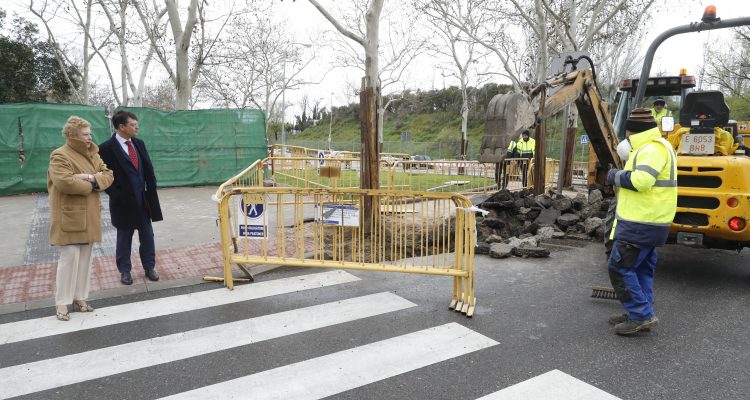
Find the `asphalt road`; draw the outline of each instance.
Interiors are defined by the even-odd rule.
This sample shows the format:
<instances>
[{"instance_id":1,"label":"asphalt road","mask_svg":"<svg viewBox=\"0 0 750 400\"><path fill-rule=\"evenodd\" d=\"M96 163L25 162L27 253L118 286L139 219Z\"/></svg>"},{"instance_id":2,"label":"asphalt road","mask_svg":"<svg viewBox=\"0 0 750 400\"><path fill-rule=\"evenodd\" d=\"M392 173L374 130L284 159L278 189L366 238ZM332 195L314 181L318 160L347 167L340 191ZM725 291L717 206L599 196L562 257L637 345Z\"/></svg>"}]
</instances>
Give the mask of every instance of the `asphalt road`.
<instances>
[{"instance_id":1,"label":"asphalt road","mask_svg":"<svg viewBox=\"0 0 750 400\"><path fill-rule=\"evenodd\" d=\"M213 293L219 284L207 284L95 301L98 314L87 320L77 313L69 323L55 322L50 308L0 316L0 398L19 394L34 399L151 399L186 393L196 398L224 398L233 392L241 398L286 398L389 399L477 399L557 369L571 378L568 385L537 385L535 391L552 390L558 394L493 397L568 399L566 390L580 393L579 399L746 399L750 389L750 358L746 325L750 303L750 264L747 250L741 254L672 247L661 250L655 281L656 310L661 322L653 331L633 337L617 337L605 319L621 309L616 301L590 298L591 285L608 285L601 244L577 244L583 247L555 247L550 259L493 259L477 256L477 310L472 320L447 309L452 289L448 278L353 271L325 276L344 280L319 284L312 281L327 271L280 268L259 276L256 283L236 289L223 304ZM263 295L266 285L276 287L277 293ZM593 386L602 390L597 394L582 394ZM55 334L61 323L71 332ZM294 286L301 282L313 285L305 289ZM248 294L261 297L235 301Z\"/></svg>"}]
</instances>

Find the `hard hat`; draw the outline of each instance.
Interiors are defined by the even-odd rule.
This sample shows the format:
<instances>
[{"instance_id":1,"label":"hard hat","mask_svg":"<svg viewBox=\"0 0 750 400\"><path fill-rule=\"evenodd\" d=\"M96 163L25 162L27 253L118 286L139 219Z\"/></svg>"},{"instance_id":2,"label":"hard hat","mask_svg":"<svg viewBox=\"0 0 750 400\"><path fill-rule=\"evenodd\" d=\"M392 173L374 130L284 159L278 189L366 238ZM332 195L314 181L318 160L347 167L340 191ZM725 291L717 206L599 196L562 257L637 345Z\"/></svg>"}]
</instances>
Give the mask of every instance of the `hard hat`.
<instances>
[{"instance_id":1,"label":"hard hat","mask_svg":"<svg viewBox=\"0 0 750 400\"><path fill-rule=\"evenodd\" d=\"M666 101L662 98L656 98L658 99L654 100L653 105L655 106L660 103L663 107L664 106L666 105Z\"/></svg>"}]
</instances>

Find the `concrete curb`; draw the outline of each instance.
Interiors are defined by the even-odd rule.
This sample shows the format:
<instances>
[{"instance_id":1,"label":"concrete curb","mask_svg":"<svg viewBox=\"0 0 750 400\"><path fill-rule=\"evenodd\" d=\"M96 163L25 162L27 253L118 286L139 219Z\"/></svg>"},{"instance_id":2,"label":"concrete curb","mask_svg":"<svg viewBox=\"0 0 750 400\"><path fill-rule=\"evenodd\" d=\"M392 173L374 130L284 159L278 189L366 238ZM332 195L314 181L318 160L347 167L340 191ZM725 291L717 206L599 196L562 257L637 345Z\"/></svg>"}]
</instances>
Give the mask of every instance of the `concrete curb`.
<instances>
[{"instance_id":1,"label":"concrete curb","mask_svg":"<svg viewBox=\"0 0 750 400\"><path fill-rule=\"evenodd\" d=\"M92 301L141 293L152 292L156 292L161 290L182 287L211 283L215 282L204 281L202 276L198 277L191 277L138 284L113 288L90 293L88 300ZM54 306L54 297L23 302L4 304L0 305L0 315L46 308ZM282 267L278 265L256 265L248 268L252 275L255 276Z\"/></svg>"},{"instance_id":2,"label":"concrete curb","mask_svg":"<svg viewBox=\"0 0 750 400\"><path fill-rule=\"evenodd\" d=\"M153 292L166 289L203 284L209 282L203 281L202 277L189 277L185 278L125 286L90 293L88 300L98 300L140 293ZM24 302L12 303L0 305L0 315L45 308L54 306L54 298L41 299Z\"/></svg>"}]
</instances>

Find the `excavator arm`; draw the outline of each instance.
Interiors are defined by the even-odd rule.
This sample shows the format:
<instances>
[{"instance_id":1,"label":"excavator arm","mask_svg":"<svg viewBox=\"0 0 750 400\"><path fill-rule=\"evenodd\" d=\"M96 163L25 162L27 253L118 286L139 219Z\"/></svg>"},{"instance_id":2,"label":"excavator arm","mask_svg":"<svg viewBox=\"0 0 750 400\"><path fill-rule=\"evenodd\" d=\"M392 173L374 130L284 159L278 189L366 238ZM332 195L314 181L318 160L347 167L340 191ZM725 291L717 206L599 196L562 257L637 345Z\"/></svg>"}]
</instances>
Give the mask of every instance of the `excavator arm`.
<instances>
[{"instance_id":1,"label":"excavator arm","mask_svg":"<svg viewBox=\"0 0 750 400\"><path fill-rule=\"evenodd\" d=\"M613 125L607 102L603 100L596 85L591 69L585 69L572 72L560 79L549 84L550 90L560 86L560 89L548 95L545 103L543 115L538 115L537 119L546 119L562 110L567 105L575 103L591 145L600 163L606 167L611 166L622 168L623 164L618 155L616 149L619 141Z\"/></svg>"},{"instance_id":2,"label":"excavator arm","mask_svg":"<svg viewBox=\"0 0 750 400\"><path fill-rule=\"evenodd\" d=\"M488 116L479 157L479 162L502 162L508 145L512 139L516 139L520 131L527 128L536 121L537 124L556 114L569 105L575 104L594 152L598 160L599 168L595 168L597 177L589 177L589 182L603 184L607 170L611 167L622 168L624 164L617 154L616 148L619 141L613 126L607 102L603 100L596 85L592 70L582 69L570 73L560 78L534 89L529 95L517 93L501 94L493 97L488 108ZM533 106L534 100L544 89L548 93L543 107Z\"/></svg>"}]
</instances>

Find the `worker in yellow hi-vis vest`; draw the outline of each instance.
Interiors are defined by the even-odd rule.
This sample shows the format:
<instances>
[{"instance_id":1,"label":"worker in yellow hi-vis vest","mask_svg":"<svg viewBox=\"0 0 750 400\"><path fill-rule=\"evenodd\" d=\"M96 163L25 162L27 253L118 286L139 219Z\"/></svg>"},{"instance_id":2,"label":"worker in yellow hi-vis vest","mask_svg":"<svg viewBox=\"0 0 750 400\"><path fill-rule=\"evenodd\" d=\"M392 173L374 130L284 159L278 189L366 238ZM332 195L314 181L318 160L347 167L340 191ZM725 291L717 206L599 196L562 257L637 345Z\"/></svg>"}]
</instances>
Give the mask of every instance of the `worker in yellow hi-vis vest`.
<instances>
[{"instance_id":1,"label":"worker in yellow hi-vis vest","mask_svg":"<svg viewBox=\"0 0 750 400\"><path fill-rule=\"evenodd\" d=\"M644 330L649 330L659 322L653 310L653 282L657 259L656 248L665 244L677 209L677 177L676 156L672 145L663 138L651 113L645 108L635 108L626 121L627 138L618 144L617 153L626 163L623 169L610 169L607 175L607 183L619 189L614 223L609 238L614 241L609 258L608 269L612 285L626 312L609 317L609 322L615 326L615 333L621 335L632 335Z\"/></svg>"},{"instance_id":2,"label":"worker in yellow hi-vis vest","mask_svg":"<svg viewBox=\"0 0 750 400\"><path fill-rule=\"evenodd\" d=\"M661 119L666 116L672 116L672 112L666 108L666 101L662 98L657 98L653 103L653 108L651 108L651 113L658 127L661 127Z\"/></svg>"},{"instance_id":3,"label":"worker in yellow hi-vis vest","mask_svg":"<svg viewBox=\"0 0 750 400\"><path fill-rule=\"evenodd\" d=\"M527 175L529 168L530 163L534 156L535 146L535 141L532 137L531 139L529 130L524 130L521 135L521 137L517 144L517 150L519 158L528 159L523 161L522 168L522 181L523 187L527 187L528 176Z\"/></svg>"}]
</instances>

